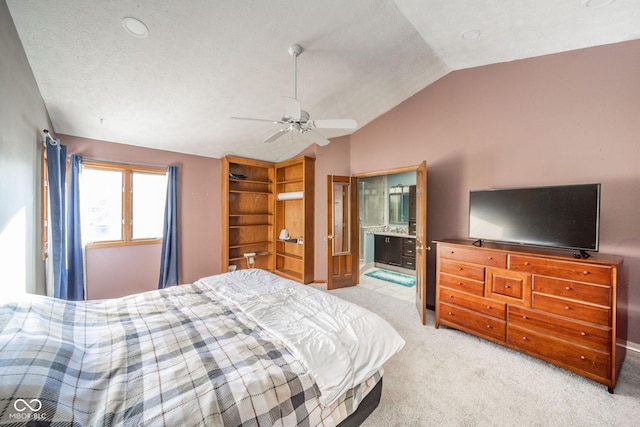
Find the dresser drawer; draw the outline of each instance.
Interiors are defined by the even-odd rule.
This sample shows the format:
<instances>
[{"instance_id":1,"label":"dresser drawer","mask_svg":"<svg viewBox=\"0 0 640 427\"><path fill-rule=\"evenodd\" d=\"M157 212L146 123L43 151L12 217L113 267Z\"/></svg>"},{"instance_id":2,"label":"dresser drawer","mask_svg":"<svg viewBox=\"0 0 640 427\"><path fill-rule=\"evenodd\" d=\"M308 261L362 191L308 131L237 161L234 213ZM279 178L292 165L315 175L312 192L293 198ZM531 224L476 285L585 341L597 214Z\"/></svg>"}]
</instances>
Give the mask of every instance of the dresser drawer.
<instances>
[{"instance_id":1,"label":"dresser drawer","mask_svg":"<svg viewBox=\"0 0 640 427\"><path fill-rule=\"evenodd\" d=\"M508 306L508 324L520 327L533 330L589 347L605 353L611 353L612 337L611 328L598 327L566 319L532 310L514 306Z\"/></svg>"},{"instance_id":2,"label":"dresser drawer","mask_svg":"<svg viewBox=\"0 0 640 427\"><path fill-rule=\"evenodd\" d=\"M610 354L597 351L540 333L518 327L510 324L507 329L507 342L509 346L545 360L593 379L611 379L611 373Z\"/></svg>"},{"instance_id":3,"label":"dresser drawer","mask_svg":"<svg viewBox=\"0 0 640 427\"><path fill-rule=\"evenodd\" d=\"M478 281L484 281L485 277L485 271L484 267L470 264L462 263L444 259L440 259L440 272L448 273Z\"/></svg>"},{"instance_id":4,"label":"dresser drawer","mask_svg":"<svg viewBox=\"0 0 640 427\"><path fill-rule=\"evenodd\" d=\"M453 246L443 246L440 250L440 257L455 260L464 260L465 262L476 263L488 266L506 268L507 264L507 254L502 252L483 249L478 249Z\"/></svg>"},{"instance_id":5,"label":"dresser drawer","mask_svg":"<svg viewBox=\"0 0 640 427\"><path fill-rule=\"evenodd\" d=\"M611 285L611 268L606 266L591 264L549 259L513 254L509 254L509 269L519 271L528 272L534 274L546 276L555 277L583 282L594 283L604 285Z\"/></svg>"},{"instance_id":6,"label":"dresser drawer","mask_svg":"<svg viewBox=\"0 0 640 427\"><path fill-rule=\"evenodd\" d=\"M533 280L533 290L537 292L585 302L609 307L611 304L611 287L606 285L596 285L552 278L539 276L535 276Z\"/></svg>"},{"instance_id":7,"label":"dresser drawer","mask_svg":"<svg viewBox=\"0 0 640 427\"><path fill-rule=\"evenodd\" d=\"M438 280L438 286L442 287L446 287L461 291L480 296L484 296L484 282L477 281L457 276L450 275L445 273L440 273Z\"/></svg>"},{"instance_id":8,"label":"dresser drawer","mask_svg":"<svg viewBox=\"0 0 640 427\"><path fill-rule=\"evenodd\" d=\"M571 300L558 298L534 292L532 296L532 308L542 311L552 313L571 318L588 322L607 326L611 326L611 312L610 308L586 304Z\"/></svg>"},{"instance_id":9,"label":"dresser drawer","mask_svg":"<svg viewBox=\"0 0 640 427\"><path fill-rule=\"evenodd\" d=\"M487 338L498 341L505 342L506 336L506 322L498 319L480 314L455 306L447 304L441 302L439 312L440 322L466 331L470 331Z\"/></svg>"},{"instance_id":10,"label":"dresser drawer","mask_svg":"<svg viewBox=\"0 0 640 427\"><path fill-rule=\"evenodd\" d=\"M486 270L486 276L485 297L490 298L495 298L512 304L516 304L530 307L531 301L531 274L520 272L497 268L489 267Z\"/></svg>"},{"instance_id":11,"label":"dresser drawer","mask_svg":"<svg viewBox=\"0 0 640 427\"><path fill-rule=\"evenodd\" d=\"M505 321L506 310L505 307L505 303L498 302L477 296L467 294L446 288L440 288L440 302L459 306L491 316Z\"/></svg>"}]
</instances>

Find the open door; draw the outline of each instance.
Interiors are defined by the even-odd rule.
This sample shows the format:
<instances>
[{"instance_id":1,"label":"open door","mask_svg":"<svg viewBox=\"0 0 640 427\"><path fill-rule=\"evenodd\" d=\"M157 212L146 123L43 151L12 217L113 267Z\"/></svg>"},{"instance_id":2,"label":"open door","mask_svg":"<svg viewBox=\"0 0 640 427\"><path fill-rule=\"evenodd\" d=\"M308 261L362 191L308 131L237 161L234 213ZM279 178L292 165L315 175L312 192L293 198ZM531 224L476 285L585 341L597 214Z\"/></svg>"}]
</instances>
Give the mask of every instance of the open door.
<instances>
[{"instance_id":1,"label":"open door","mask_svg":"<svg viewBox=\"0 0 640 427\"><path fill-rule=\"evenodd\" d=\"M427 227L427 174L426 163L424 160L416 170L416 298L415 303L423 325L426 325L426 296L427 274L427 251L431 249L428 245L426 233Z\"/></svg>"},{"instance_id":2,"label":"open door","mask_svg":"<svg viewBox=\"0 0 640 427\"><path fill-rule=\"evenodd\" d=\"M358 210L356 186L358 178L352 177L328 175L327 180L327 248L328 252L327 261L328 270L327 275L327 289L332 289L351 286L355 286L358 282L358 255L359 251L358 230Z\"/></svg>"}]
</instances>

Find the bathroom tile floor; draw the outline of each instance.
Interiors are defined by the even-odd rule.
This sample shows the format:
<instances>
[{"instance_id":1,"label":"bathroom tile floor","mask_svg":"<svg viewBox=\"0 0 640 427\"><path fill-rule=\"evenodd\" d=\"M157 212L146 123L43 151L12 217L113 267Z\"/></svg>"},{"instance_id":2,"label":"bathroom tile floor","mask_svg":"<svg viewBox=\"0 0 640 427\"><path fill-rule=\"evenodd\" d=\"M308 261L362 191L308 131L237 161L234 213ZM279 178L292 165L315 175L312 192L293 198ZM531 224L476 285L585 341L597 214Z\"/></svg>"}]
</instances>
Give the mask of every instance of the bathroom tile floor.
<instances>
[{"instance_id":1,"label":"bathroom tile floor","mask_svg":"<svg viewBox=\"0 0 640 427\"><path fill-rule=\"evenodd\" d=\"M369 269L361 272L360 281L359 286L390 296L396 298L411 302L415 302L415 286L411 287L407 287L389 282L366 276L364 273L371 271L373 269Z\"/></svg>"}]
</instances>

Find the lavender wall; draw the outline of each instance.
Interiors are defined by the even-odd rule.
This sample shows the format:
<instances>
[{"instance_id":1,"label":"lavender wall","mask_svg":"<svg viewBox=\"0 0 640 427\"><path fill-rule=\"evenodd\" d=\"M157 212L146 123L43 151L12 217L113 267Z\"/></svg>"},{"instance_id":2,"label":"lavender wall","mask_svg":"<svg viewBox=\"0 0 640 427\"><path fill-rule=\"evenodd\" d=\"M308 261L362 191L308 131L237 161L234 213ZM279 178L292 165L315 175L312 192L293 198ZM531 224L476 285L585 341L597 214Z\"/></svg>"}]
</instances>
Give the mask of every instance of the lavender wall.
<instances>
[{"instance_id":1,"label":"lavender wall","mask_svg":"<svg viewBox=\"0 0 640 427\"><path fill-rule=\"evenodd\" d=\"M325 281L327 276L327 253L328 249L327 240L328 233L327 214L327 175L335 175L350 176L350 148L349 137L333 138L331 144L324 146L313 145L308 149L300 154L316 158L315 167L315 213L314 217L315 241L315 254L314 281Z\"/></svg>"},{"instance_id":2,"label":"lavender wall","mask_svg":"<svg viewBox=\"0 0 640 427\"><path fill-rule=\"evenodd\" d=\"M350 139L350 170L352 174L418 164L424 158L428 163L428 240L467 236L468 190L484 188L601 182L602 189L600 252L624 256L629 298L629 341L640 343L640 186L640 40L452 72L352 135ZM429 303L434 301L434 252L429 255ZM324 152L318 152L318 161L331 165L331 159L323 159ZM317 207L316 220L324 214Z\"/></svg>"},{"instance_id":3,"label":"lavender wall","mask_svg":"<svg viewBox=\"0 0 640 427\"><path fill-rule=\"evenodd\" d=\"M218 237L221 229L221 213L220 209L221 191L220 183L221 165L220 160L166 151L63 135L59 135L63 144L67 145L69 154L77 154L90 159L163 167L170 165L178 166L179 193L178 197L179 235L179 283L190 283L202 277L220 273L221 247ZM87 250L87 293L89 298L109 298L158 288L160 247L156 245L91 249Z\"/></svg>"}]
</instances>

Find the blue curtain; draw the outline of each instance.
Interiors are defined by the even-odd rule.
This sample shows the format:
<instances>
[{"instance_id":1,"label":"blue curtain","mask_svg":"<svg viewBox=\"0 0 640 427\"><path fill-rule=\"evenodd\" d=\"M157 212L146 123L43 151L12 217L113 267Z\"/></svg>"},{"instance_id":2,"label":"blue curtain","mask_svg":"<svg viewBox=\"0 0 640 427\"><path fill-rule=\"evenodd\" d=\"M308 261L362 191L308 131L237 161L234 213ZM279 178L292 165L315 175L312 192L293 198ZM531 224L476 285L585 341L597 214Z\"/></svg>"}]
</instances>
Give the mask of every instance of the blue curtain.
<instances>
[{"instance_id":1,"label":"blue curtain","mask_svg":"<svg viewBox=\"0 0 640 427\"><path fill-rule=\"evenodd\" d=\"M64 289L60 290L60 297L67 300L84 300L84 283L83 258L81 236L80 230L81 230L79 202L79 175L82 159L76 155L71 155L70 159L69 174L67 226L67 260L68 286Z\"/></svg>"},{"instance_id":2,"label":"blue curtain","mask_svg":"<svg viewBox=\"0 0 640 427\"><path fill-rule=\"evenodd\" d=\"M178 247L177 224L177 209L178 205L177 186L177 178L178 170L177 166L169 166L167 169L168 178L167 183L167 192L165 208L161 261L160 275L158 288L161 289L178 284Z\"/></svg>"},{"instance_id":3,"label":"blue curtain","mask_svg":"<svg viewBox=\"0 0 640 427\"><path fill-rule=\"evenodd\" d=\"M48 247L48 255L52 260L54 295L57 299L61 297L61 290L67 288L68 280L66 265L66 232L65 197L66 157L67 147L60 144L60 140L47 135L46 140L46 148L50 211L49 226L51 233L51 240Z\"/></svg>"},{"instance_id":4,"label":"blue curtain","mask_svg":"<svg viewBox=\"0 0 640 427\"><path fill-rule=\"evenodd\" d=\"M69 300L84 300L83 261L80 234L80 225L78 195L78 179L81 160L77 155L71 155L69 188L68 213L65 208L66 201L66 161L67 147L60 144L60 140L47 135L46 140L46 146L50 212L49 225L51 232L51 241L49 242L48 253L52 260L54 297Z\"/></svg>"}]
</instances>

